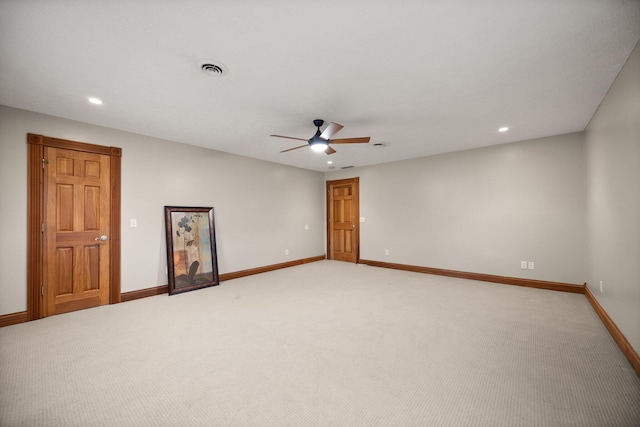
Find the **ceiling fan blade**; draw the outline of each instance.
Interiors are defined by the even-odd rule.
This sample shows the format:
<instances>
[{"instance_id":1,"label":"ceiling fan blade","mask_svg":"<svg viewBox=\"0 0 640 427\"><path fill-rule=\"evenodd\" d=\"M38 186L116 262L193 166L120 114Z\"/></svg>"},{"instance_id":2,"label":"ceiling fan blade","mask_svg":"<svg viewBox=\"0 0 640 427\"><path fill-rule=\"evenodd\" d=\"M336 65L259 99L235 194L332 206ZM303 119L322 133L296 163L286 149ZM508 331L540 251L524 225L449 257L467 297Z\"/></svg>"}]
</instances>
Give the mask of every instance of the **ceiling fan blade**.
<instances>
[{"instance_id":1,"label":"ceiling fan blade","mask_svg":"<svg viewBox=\"0 0 640 427\"><path fill-rule=\"evenodd\" d=\"M360 143L367 143L370 141L370 137L359 137L357 138L350 138L338 139L334 139L330 140L331 144L339 144Z\"/></svg>"},{"instance_id":2,"label":"ceiling fan blade","mask_svg":"<svg viewBox=\"0 0 640 427\"><path fill-rule=\"evenodd\" d=\"M325 151L326 154L330 155L336 153L336 149L335 151L332 147L329 146Z\"/></svg>"},{"instance_id":3,"label":"ceiling fan blade","mask_svg":"<svg viewBox=\"0 0 640 427\"><path fill-rule=\"evenodd\" d=\"M310 146L307 144L304 145L288 149L287 149L279 152L282 153L290 151L301 148Z\"/></svg>"},{"instance_id":4,"label":"ceiling fan blade","mask_svg":"<svg viewBox=\"0 0 640 427\"><path fill-rule=\"evenodd\" d=\"M333 135L340 131L343 127L342 125L333 122L332 121L322 133L319 137L326 140L330 140Z\"/></svg>"},{"instance_id":5,"label":"ceiling fan blade","mask_svg":"<svg viewBox=\"0 0 640 427\"><path fill-rule=\"evenodd\" d=\"M268 136L275 137L284 138L296 140L307 141L307 139L305 139L293 137L278 135L270 135Z\"/></svg>"}]
</instances>

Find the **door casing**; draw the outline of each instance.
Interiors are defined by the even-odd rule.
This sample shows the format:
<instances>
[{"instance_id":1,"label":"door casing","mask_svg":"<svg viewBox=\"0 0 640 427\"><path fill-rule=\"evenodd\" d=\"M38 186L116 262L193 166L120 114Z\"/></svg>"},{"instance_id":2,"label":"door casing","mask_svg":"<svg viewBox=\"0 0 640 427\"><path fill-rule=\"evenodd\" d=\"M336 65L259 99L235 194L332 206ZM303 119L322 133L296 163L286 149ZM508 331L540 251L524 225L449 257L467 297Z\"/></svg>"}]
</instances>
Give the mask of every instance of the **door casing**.
<instances>
[{"instance_id":1,"label":"door casing","mask_svg":"<svg viewBox=\"0 0 640 427\"><path fill-rule=\"evenodd\" d=\"M45 202L44 197L44 147L52 147L108 155L110 159L111 201L110 206L110 261L109 304L121 302L120 274L121 268L120 230L121 216L121 162L122 152L121 148L104 146L60 139L34 134L27 134L28 148L28 200L27 239L27 319L34 320L44 316L43 277L44 236L43 231Z\"/></svg>"}]
</instances>

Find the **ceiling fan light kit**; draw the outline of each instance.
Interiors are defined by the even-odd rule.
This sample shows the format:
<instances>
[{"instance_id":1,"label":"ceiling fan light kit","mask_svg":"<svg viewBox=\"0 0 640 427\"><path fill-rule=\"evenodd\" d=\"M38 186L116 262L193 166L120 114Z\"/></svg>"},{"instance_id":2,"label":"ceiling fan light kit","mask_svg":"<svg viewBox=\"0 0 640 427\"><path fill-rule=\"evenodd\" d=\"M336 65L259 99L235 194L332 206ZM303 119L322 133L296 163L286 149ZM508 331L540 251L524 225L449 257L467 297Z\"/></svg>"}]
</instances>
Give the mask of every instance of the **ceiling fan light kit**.
<instances>
[{"instance_id":1,"label":"ceiling fan light kit","mask_svg":"<svg viewBox=\"0 0 640 427\"><path fill-rule=\"evenodd\" d=\"M318 140L320 141L310 142L311 149L314 151L319 152L323 152L327 150L328 146L327 142L322 141Z\"/></svg>"},{"instance_id":2,"label":"ceiling fan light kit","mask_svg":"<svg viewBox=\"0 0 640 427\"><path fill-rule=\"evenodd\" d=\"M342 125L332 122L323 131L319 128L324 124L324 120L320 119L315 119L313 122L317 129L317 130L313 137L307 140L300 138L278 135L271 135L269 136L305 141L307 141L307 145L300 146L281 151L282 153L309 146L313 151L320 152L324 152L329 155L337 152L329 144L367 143L370 141L370 137L335 139L333 140L330 138L344 127Z\"/></svg>"}]
</instances>

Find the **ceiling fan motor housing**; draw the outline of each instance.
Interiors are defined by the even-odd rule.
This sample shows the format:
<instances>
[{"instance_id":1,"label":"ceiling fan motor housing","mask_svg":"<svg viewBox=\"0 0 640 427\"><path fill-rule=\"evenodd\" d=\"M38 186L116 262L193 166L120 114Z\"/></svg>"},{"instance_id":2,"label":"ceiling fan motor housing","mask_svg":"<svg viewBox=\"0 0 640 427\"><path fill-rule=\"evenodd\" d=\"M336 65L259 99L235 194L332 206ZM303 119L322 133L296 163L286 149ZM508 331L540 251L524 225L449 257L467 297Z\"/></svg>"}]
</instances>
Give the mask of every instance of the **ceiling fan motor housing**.
<instances>
[{"instance_id":1,"label":"ceiling fan motor housing","mask_svg":"<svg viewBox=\"0 0 640 427\"><path fill-rule=\"evenodd\" d=\"M308 140L310 144L311 143L317 141L324 141L324 142L329 141L321 138L320 139L321 132L319 129L314 135L313 137Z\"/></svg>"}]
</instances>

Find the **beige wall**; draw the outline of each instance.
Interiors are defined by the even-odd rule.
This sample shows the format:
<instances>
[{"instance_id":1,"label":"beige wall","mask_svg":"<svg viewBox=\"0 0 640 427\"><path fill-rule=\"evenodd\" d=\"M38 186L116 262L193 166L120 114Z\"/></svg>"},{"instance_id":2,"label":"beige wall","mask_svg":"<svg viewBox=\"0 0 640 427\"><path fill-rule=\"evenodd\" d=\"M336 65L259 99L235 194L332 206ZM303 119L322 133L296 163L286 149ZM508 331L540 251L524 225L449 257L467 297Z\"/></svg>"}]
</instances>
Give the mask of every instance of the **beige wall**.
<instances>
[{"instance_id":1,"label":"beige wall","mask_svg":"<svg viewBox=\"0 0 640 427\"><path fill-rule=\"evenodd\" d=\"M584 266L585 225L584 152L582 133L564 135L489 147L330 173L324 176L329 180L358 176L360 180L360 215L366 220L361 224L361 257L365 259L479 273L581 284L585 281ZM535 270L522 270L519 265L522 260L535 262Z\"/></svg>"},{"instance_id":2,"label":"beige wall","mask_svg":"<svg viewBox=\"0 0 640 427\"><path fill-rule=\"evenodd\" d=\"M0 106L0 237L0 315L26 310L26 292L27 132L60 138L122 148L122 292L167 284L163 213L163 205L214 206L219 273L231 272L324 254L324 222L323 177L321 173L270 163L163 140ZM138 227L133 229L128 225L133 218L137 219Z\"/></svg>"},{"instance_id":3,"label":"beige wall","mask_svg":"<svg viewBox=\"0 0 640 427\"><path fill-rule=\"evenodd\" d=\"M640 45L637 45L592 119L586 130L587 186L587 231L588 235L587 274L590 290L620 329L637 352L640 352ZM602 293L599 287L602 280Z\"/></svg>"}]
</instances>

